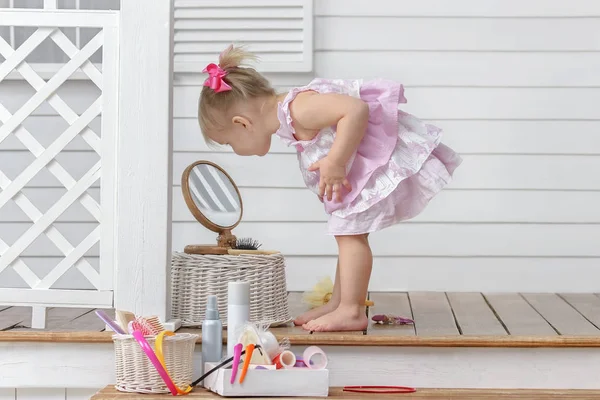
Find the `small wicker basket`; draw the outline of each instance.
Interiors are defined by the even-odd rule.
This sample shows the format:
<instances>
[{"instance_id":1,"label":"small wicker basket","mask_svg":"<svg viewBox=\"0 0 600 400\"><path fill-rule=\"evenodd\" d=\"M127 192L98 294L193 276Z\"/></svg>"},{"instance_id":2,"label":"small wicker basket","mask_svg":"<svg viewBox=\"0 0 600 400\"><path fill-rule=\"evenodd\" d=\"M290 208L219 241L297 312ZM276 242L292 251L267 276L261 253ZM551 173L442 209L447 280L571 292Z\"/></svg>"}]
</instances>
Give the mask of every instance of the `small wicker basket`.
<instances>
[{"instance_id":1,"label":"small wicker basket","mask_svg":"<svg viewBox=\"0 0 600 400\"><path fill-rule=\"evenodd\" d=\"M206 255L179 253L174 253L172 260L172 316L181 320L183 326L200 326L205 316L206 300L208 295L216 295L218 299L218 306L221 319L226 326L227 314L227 304L228 282L233 281L244 281L250 283L250 322L259 322L268 324L272 326L287 323L291 320L288 304L284 258L281 254L265 255Z\"/></svg>"},{"instance_id":2,"label":"small wicker basket","mask_svg":"<svg viewBox=\"0 0 600 400\"><path fill-rule=\"evenodd\" d=\"M115 367L116 383L115 388L119 391L137 393L170 393L166 385L138 343L131 335L113 335L115 354ZM173 336L165 336L163 348L165 363L170 376L174 383L181 388L186 388L193 380L193 359L195 344L200 335L185 333L179 333ZM145 337L154 350L155 337Z\"/></svg>"}]
</instances>

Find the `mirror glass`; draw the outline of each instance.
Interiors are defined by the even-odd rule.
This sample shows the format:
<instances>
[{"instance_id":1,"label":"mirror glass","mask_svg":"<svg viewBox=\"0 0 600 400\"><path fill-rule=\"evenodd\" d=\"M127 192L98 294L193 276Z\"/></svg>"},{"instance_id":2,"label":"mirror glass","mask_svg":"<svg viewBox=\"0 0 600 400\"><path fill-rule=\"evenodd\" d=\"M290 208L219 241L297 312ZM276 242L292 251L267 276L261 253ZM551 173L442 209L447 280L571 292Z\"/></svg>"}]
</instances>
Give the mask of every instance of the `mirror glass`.
<instances>
[{"instance_id":1,"label":"mirror glass","mask_svg":"<svg viewBox=\"0 0 600 400\"><path fill-rule=\"evenodd\" d=\"M196 206L206 219L215 224L221 227L226 228L232 227L240 220L242 211L241 204L241 200L233 183L220 169L208 164L200 164L195 166L191 169L188 177L188 181L190 196Z\"/></svg>"}]
</instances>

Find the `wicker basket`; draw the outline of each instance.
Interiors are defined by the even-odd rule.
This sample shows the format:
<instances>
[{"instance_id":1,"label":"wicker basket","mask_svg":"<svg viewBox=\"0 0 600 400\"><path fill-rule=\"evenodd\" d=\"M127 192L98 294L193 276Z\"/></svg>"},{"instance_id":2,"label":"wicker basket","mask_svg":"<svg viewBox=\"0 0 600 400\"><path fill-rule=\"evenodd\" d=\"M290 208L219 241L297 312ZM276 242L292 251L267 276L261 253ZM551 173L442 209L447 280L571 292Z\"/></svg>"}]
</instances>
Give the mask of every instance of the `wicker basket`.
<instances>
[{"instance_id":1,"label":"wicker basket","mask_svg":"<svg viewBox=\"0 0 600 400\"><path fill-rule=\"evenodd\" d=\"M170 393L166 385L136 340L130 335L113 335L115 353L116 383L115 387L118 391L141 393ZM186 388L193 380L193 359L195 344L199 335L184 333L164 337L163 350L165 361L170 377L179 388ZM145 337L149 344L154 348L155 337Z\"/></svg>"},{"instance_id":2,"label":"wicker basket","mask_svg":"<svg viewBox=\"0 0 600 400\"><path fill-rule=\"evenodd\" d=\"M221 321L225 324L227 317L227 303L228 281L245 281L250 283L251 300L250 305L250 322L260 322L272 325L278 325L289 322L291 318L289 311L287 295L284 257L280 254L270 255L242 255L238 256L222 255L200 255L181 253L174 253L172 260L172 316L182 321L183 326L200 326L205 317L206 299L208 295L217 295Z\"/></svg>"}]
</instances>

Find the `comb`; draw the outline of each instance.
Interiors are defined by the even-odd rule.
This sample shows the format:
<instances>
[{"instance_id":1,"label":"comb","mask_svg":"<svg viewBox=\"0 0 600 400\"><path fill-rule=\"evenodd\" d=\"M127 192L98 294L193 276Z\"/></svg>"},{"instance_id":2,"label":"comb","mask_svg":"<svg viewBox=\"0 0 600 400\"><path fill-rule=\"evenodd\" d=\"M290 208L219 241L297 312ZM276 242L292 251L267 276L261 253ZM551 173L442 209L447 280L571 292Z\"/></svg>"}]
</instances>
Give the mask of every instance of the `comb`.
<instances>
[{"instance_id":1,"label":"comb","mask_svg":"<svg viewBox=\"0 0 600 400\"><path fill-rule=\"evenodd\" d=\"M153 332L154 335L158 335L161 332L165 330L163 324L162 324L157 316L150 316L152 317L143 318L146 322L148 326Z\"/></svg>"}]
</instances>

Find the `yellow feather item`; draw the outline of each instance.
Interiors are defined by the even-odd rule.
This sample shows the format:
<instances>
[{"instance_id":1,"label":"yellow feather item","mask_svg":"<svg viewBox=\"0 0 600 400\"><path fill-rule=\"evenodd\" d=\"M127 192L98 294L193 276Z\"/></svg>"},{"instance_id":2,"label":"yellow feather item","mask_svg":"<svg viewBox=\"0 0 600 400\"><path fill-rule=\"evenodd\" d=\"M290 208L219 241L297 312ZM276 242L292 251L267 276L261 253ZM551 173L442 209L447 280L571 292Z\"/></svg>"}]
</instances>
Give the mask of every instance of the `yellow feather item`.
<instances>
[{"instance_id":1,"label":"yellow feather item","mask_svg":"<svg viewBox=\"0 0 600 400\"><path fill-rule=\"evenodd\" d=\"M308 291L303 294L302 302L307 305L312 309L326 304L331 300L334 284L330 277L325 277L314 286L312 291ZM374 301L366 300L364 305L369 307L374 306Z\"/></svg>"}]
</instances>

